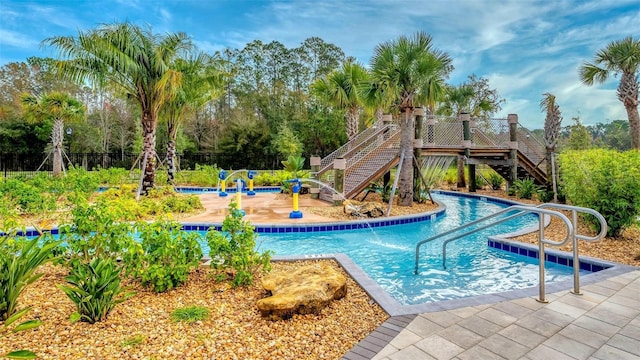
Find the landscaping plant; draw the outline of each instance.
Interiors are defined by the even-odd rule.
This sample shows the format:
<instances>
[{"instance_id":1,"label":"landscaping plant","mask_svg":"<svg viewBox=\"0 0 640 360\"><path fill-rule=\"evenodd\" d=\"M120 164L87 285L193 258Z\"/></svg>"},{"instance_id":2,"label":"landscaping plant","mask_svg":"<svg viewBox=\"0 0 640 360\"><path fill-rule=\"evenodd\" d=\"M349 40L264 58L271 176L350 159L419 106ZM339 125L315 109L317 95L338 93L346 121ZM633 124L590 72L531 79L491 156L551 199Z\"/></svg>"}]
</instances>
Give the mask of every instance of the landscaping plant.
<instances>
[{"instance_id":1,"label":"landscaping plant","mask_svg":"<svg viewBox=\"0 0 640 360\"><path fill-rule=\"evenodd\" d=\"M138 225L138 229L143 252L139 260L140 265L137 271L137 275L145 286L150 286L156 292L164 292L185 283L191 270L198 266L202 257L202 250L198 241L200 237L197 232L182 231L179 222L158 221L151 223L143 223Z\"/></svg>"},{"instance_id":2,"label":"landscaping plant","mask_svg":"<svg viewBox=\"0 0 640 360\"><path fill-rule=\"evenodd\" d=\"M504 178L496 172L492 172L488 175L487 179L489 183L493 190L497 190L501 189L504 182Z\"/></svg>"},{"instance_id":3,"label":"landscaping plant","mask_svg":"<svg viewBox=\"0 0 640 360\"><path fill-rule=\"evenodd\" d=\"M567 200L573 205L591 208L601 213L607 221L608 227L608 236L618 237L628 227L636 222L640 213L640 151L634 150L623 152L601 149L582 151L568 151L560 154L560 169ZM597 219L587 215L586 220L594 225L598 224Z\"/></svg>"},{"instance_id":4,"label":"landscaping plant","mask_svg":"<svg viewBox=\"0 0 640 360\"><path fill-rule=\"evenodd\" d=\"M210 249L211 265L214 269L218 269L223 270L222 277L226 278L226 270L234 270L232 282L233 286L249 285L253 283L255 273L261 268L263 272L270 270L271 251L267 251L260 253L256 251L256 243L257 235L254 231L254 227L247 221L243 221L243 215L237 210L237 206L234 201L230 201L229 212L223 221L222 232L211 229L206 233L206 239Z\"/></svg>"},{"instance_id":5,"label":"landscaping plant","mask_svg":"<svg viewBox=\"0 0 640 360\"><path fill-rule=\"evenodd\" d=\"M172 312L170 316L171 320L175 322L180 321L191 323L197 321L201 321L207 319L209 315L209 309L205 307L199 306L190 306L188 307L178 308Z\"/></svg>"},{"instance_id":6,"label":"landscaping plant","mask_svg":"<svg viewBox=\"0 0 640 360\"><path fill-rule=\"evenodd\" d=\"M518 198L525 199L532 199L534 195L540 190L540 186L536 185L533 179L529 178L519 179L514 181L512 188Z\"/></svg>"},{"instance_id":7,"label":"landscaping plant","mask_svg":"<svg viewBox=\"0 0 640 360\"><path fill-rule=\"evenodd\" d=\"M69 285L58 285L64 292L76 305L77 312L73 313L70 318L72 322L83 321L93 324L94 322L105 320L116 305L125 301L136 294L133 292L128 292L126 288L121 287L121 281L120 274L122 270L113 259L96 257L89 263L81 263L71 269L70 275L65 278Z\"/></svg>"}]
</instances>

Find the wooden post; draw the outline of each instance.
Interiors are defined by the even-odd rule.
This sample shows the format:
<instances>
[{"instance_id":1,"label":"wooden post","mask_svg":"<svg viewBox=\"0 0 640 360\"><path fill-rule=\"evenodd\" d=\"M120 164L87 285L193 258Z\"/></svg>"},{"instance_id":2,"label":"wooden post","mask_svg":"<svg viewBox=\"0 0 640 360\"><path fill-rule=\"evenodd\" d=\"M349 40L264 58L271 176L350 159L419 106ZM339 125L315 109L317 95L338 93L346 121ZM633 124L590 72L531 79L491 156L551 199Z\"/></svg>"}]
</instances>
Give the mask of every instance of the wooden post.
<instances>
[{"instance_id":1,"label":"wooden post","mask_svg":"<svg viewBox=\"0 0 640 360\"><path fill-rule=\"evenodd\" d=\"M510 139L510 150L509 157L510 175L508 181L508 188L512 188L511 187L517 179L518 157L517 159L518 143L517 138L518 114L508 114L507 120L508 119Z\"/></svg>"},{"instance_id":2,"label":"wooden post","mask_svg":"<svg viewBox=\"0 0 640 360\"><path fill-rule=\"evenodd\" d=\"M416 161L411 161L412 166L414 166L414 177L413 181L414 187L414 191L413 195L414 201L419 201L420 199L421 182L420 178L421 174L421 168L416 164L421 164L419 160L421 156L421 152L423 144L422 131L422 126L424 118L425 112L425 108L419 107L421 108L415 108L413 114L415 117L414 150L413 156Z\"/></svg>"},{"instance_id":3,"label":"wooden post","mask_svg":"<svg viewBox=\"0 0 640 360\"><path fill-rule=\"evenodd\" d=\"M458 176L457 185L458 188L462 188L466 187L465 173L464 171L465 157L467 153L467 148L465 140L468 137L465 133L465 126L464 115L466 115L467 123L466 121L466 125L468 130L468 124L469 114L458 114L458 118L462 124L463 128L463 138L462 145L465 150L464 155L458 155L457 162L457 178Z\"/></svg>"},{"instance_id":4,"label":"wooden post","mask_svg":"<svg viewBox=\"0 0 640 360\"><path fill-rule=\"evenodd\" d=\"M471 153L470 151L472 144L472 138L471 125L470 114L466 113L462 113L461 117L463 124L463 145L465 149L465 156L467 160L467 166L469 181L469 192L476 192L476 183L475 179L476 175L476 169L475 164L470 164Z\"/></svg>"},{"instance_id":5,"label":"wooden post","mask_svg":"<svg viewBox=\"0 0 640 360\"><path fill-rule=\"evenodd\" d=\"M334 206L341 206L344 199L344 174L346 167L346 160L343 158L338 158L334 160L334 189L338 192L333 194L333 202Z\"/></svg>"},{"instance_id":6,"label":"wooden post","mask_svg":"<svg viewBox=\"0 0 640 360\"><path fill-rule=\"evenodd\" d=\"M310 159L311 172L311 176L314 180L319 181L318 174L317 174L320 169L321 163L321 158L317 156L312 156ZM319 199L320 186L318 183L312 182L310 190L310 195L312 199Z\"/></svg>"}]
</instances>

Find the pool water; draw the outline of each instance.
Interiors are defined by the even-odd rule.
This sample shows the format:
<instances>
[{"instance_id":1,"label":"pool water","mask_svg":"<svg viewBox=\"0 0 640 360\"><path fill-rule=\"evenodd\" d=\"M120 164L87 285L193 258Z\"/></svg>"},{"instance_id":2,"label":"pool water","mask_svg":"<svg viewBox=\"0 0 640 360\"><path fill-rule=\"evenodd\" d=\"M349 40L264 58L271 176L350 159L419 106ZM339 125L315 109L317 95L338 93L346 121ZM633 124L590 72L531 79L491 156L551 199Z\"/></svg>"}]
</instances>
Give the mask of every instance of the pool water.
<instances>
[{"instance_id":1,"label":"pool water","mask_svg":"<svg viewBox=\"0 0 640 360\"><path fill-rule=\"evenodd\" d=\"M442 239L425 244L421 248L419 274L414 275L415 259L415 246L417 242L465 223L496 212L506 205L473 198L434 194L435 199L445 204L447 208L445 216L440 216L436 220L400 225L353 230L298 233L260 234L258 238L259 251L271 250L278 256L345 253L387 292L401 304L410 305L520 289L538 285L538 260L488 247L486 236L510 232L537 224L537 217L533 215L524 216L449 243L447 247L447 269L442 266ZM572 267L546 262L546 282L568 280L572 278ZM204 253L209 252L205 243Z\"/></svg>"}]
</instances>

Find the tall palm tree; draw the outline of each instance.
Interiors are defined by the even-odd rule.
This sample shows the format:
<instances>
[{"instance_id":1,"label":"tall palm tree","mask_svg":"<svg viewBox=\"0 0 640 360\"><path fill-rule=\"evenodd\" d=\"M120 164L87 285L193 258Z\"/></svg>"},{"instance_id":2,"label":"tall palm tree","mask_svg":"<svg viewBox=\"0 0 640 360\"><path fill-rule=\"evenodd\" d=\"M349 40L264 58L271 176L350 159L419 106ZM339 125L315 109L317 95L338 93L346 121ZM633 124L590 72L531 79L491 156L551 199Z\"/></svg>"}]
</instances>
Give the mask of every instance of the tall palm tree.
<instances>
[{"instance_id":1,"label":"tall palm tree","mask_svg":"<svg viewBox=\"0 0 640 360\"><path fill-rule=\"evenodd\" d=\"M344 61L341 68L342 69L331 72L324 78L317 79L311 86L311 92L328 103L338 108L346 111L346 120L347 125L346 130L347 136L349 140L353 139L359 132L359 116L362 103L358 93L358 88L359 84L368 79L368 72L363 66L353 61Z\"/></svg>"},{"instance_id":2,"label":"tall palm tree","mask_svg":"<svg viewBox=\"0 0 640 360\"><path fill-rule=\"evenodd\" d=\"M52 131L51 136L53 160L53 172L54 176L59 176L62 172L62 161L63 144L65 122L73 122L81 120L84 116L84 107L82 103L65 93L57 92L53 92L43 95L39 98L29 94L22 94L21 101L27 115L27 118L39 122L52 121Z\"/></svg>"},{"instance_id":3,"label":"tall palm tree","mask_svg":"<svg viewBox=\"0 0 640 360\"><path fill-rule=\"evenodd\" d=\"M382 43L376 47L371 63L372 78L394 96L399 111L403 113L403 117L401 121L401 151L404 155L407 166L402 166L399 176L399 190L400 206L411 206L413 202L413 170L412 161L414 129L414 120L412 114L415 107L428 103L430 94L427 90L432 82L437 79L444 79L452 69L451 58L445 53L432 48L432 37L423 32L418 32L412 37L402 36L394 41Z\"/></svg>"},{"instance_id":4,"label":"tall palm tree","mask_svg":"<svg viewBox=\"0 0 640 360\"><path fill-rule=\"evenodd\" d=\"M617 90L617 97L622 102L625 107L628 117L630 128L632 147L636 149L640 149L640 118L638 110L638 96L640 85L638 78L640 66L640 39L635 39L630 36L623 39L610 42L604 49L600 49L596 54L593 63L585 63L580 67L579 72L580 77L583 83L590 86L596 83L603 83L612 75L622 74L620 80Z\"/></svg>"},{"instance_id":5,"label":"tall palm tree","mask_svg":"<svg viewBox=\"0 0 640 360\"><path fill-rule=\"evenodd\" d=\"M88 80L99 86L114 84L122 88L130 98L136 99L141 109L141 122L143 134L143 175L140 192L145 195L155 184L156 144L156 130L159 110L162 104L173 97L181 82L181 74L170 67L174 60L191 47L191 42L185 33L167 34L163 36L153 34L150 28L141 28L126 22L103 25L96 29L85 32L80 31L77 37L69 36L52 37L44 40L45 44L57 47L61 58L57 63L59 73L64 77L82 83Z\"/></svg>"},{"instance_id":6,"label":"tall palm tree","mask_svg":"<svg viewBox=\"0 0 640 360\"><path fill-rule=\"evenodd\" d=\"M201 108L208 102L215 99L222 94L223 82L223 74L220 70L219 60L205 53L198 53L186 59L175 59L174 68L182 74L181 85L173 96L164 103L161 110L167 122L168 141L167 146L167 182L173 184L176 171L176 143L179 127L183 123L185 114L191 110L197 110Z\"/></svg>"},{"instance_id":7,"label":"tall palm tree","mask_svg":"<svg viewBox=\"0 0 640 360\"><path fill-rule=\"evenodd\" d=\"M547 189L551 188L554 184L554 173L555 169L553 167L555 163L552 159L555 153L558 138L561 126L562 118L559 106L556 101L556 97L550 93L545 93L540 103L541 110L546 112L544 131L544 140L546 151L547 164L546 168L547 176ZM557 198L557 192L555 186L553 188L555 201Z\"/></svg>"}]
</instances>

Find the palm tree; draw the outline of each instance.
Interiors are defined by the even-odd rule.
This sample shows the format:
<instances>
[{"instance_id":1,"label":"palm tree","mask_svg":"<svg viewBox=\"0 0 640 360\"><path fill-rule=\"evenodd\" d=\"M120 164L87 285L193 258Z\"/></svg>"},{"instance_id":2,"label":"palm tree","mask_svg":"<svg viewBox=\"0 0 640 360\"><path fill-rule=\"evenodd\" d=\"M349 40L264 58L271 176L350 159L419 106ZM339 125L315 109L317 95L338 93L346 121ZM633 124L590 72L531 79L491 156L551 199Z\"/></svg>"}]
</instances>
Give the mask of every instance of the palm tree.
<instances>
[{"instance_id":1,"label":"palm tree","mask_svg":"<svg viewBox=\"0 0 640 360\"><path fill-rule=\"evenodd\" d=\"M624 104L628 117L632 143L632 147L636 149L640 149L640 117L638 111L638 95L640 84L638 79L640 66L640 39L635 39L630 36L623 39L610 42L607 47L598 51L594 59L594 63L585 63L580 67L579 72L580 77L583 83L590 86L596 83L603 83L612 75L622 74L617 91L618 99Z\"/></svg>"},{"instance_id":2,"label":"palm tree","mask_svg":"<svg viewBox=\"0 0 640 360\"><path fill-rule=\"evenodd\" d=\"M544 140L546 151L547 164L546 168L547 176L547 188L553 187L554 196L554 200L557 200L557 190L555 186L554 175L555 171L553 157L555 153L558 138L561 126L562 117L559 106L556 102L556 97L550 93L545 93L540 103L541 110L546 112L544 131Z\"/></svg>"},{"instance_id":3,"label":"palm tree","mask_svg":"<svg viewBox=\"0 0 640 360\"><path fill-rule=\"evenodd\" d=\"M27 118L38 122L52 121L52 131L51 135L53 159L53 172L54 176L59 176L62 172L63 157L62 158L65 121L70 122L81 120L84 116L84 107L82 103L65 93L57 92L53 92L43 95L39 98L29 94L22 94L21 101L27 115Z\"/></svg>"},{"instance_id":4,"label":"palm tree","mask_svg":"<svg viewBox=\"0 0 640 360\"><path fill-rule=\"evenodd\" d=\"M362 105L362 101L359 96L358 91L359 84L368 79L368 73L364 66L352 61L347 61L342 64L341 69L332 72L324 78L317 79L311 86L312 93L332 105L338 108L346 111L347 128L346 129L347 136L349 140L353 139L358 133L360 109Z\"/></svg>"},{"instance_id":5,"label":"palm tree","mask_svg":"<svg viewBox=\"0 0 640 360\"><path fill-rule=\"evenodd\" d=\"M173 97L181 82L181 74L169 66L184 51L190 49L191 43L185 33L167 34L163 36L153 34L150 28L144 29L129 23L115 23L101 26L87 32L79 32L78 37L66 36L52 37L44 40L45 44L52 45L58 48L59 54L62 59L57 61L58 72L64 77L82 83L88 80L99 86L114 84L122 88L129 98L135 99L140 104L143 136L143 175L140 193L145 194L154 186L155 178L156 150L155 151L158 114L162 104Z\"/></svg>"},{"instance_id":6,"label":"palm tree","mask_svg":"<svg viewBox=\"0 0 640 360\"><path fill-rule=\"evenodd\" d=\"M411 38L403 36L394 41L383 43L377 46L371 62L372 78L394 96L399 111L403 113L403 117L401 121L401 151L408 166L401 166L399 177L399 190L400 206L411 206L413 201L413 173L412 158L414 130L414 120L412 114L414 107L430 102L429 97L436 95L426 91L432 86L434 81L445 78L452 69L451 60L446 53L433 49L431 36L423 32L418 32Z\"/></svg>"},{"instance_id":7,"label":"palm tree","mask_svg":"<svg viewBox=\"0 0 640 360\"><path fill-rule=\"evenodd\" d=\"M219 69L220 67L217 59L205 53L199 53L186 59L176 59L174 66L182 75L181 85L177 90L174 96L163 104L162 113L166 117L168 134L167 153L167 180L169 184L173 184L176 171L176 141L179 128L187 111L200 109L208 102L221 95L223 84L222 80L223 74Z\"/></svg>"}]
</instances>

